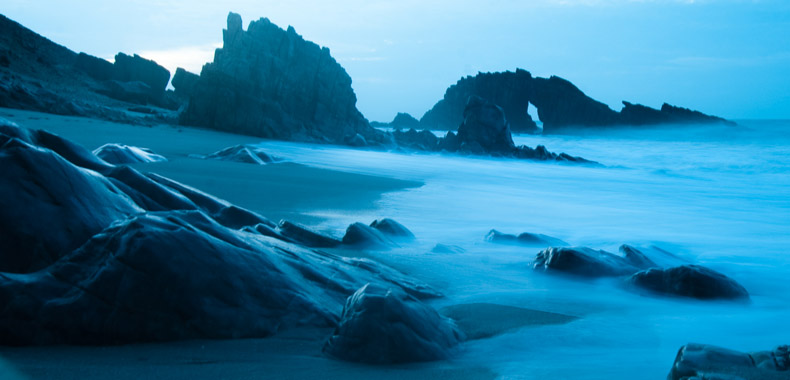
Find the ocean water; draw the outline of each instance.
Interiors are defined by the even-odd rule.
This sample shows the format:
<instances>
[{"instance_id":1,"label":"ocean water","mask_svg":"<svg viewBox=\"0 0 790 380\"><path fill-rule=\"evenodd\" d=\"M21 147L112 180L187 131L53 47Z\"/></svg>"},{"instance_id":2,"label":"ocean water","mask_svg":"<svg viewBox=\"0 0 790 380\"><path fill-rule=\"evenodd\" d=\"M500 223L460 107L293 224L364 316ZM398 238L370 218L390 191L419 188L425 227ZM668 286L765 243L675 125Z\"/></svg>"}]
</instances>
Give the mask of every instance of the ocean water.
<instances>
[{"instance_id":1,"label":"ocean water","mask_svg":"<svg viewBox=\"0 0 790 380\"><path fill-rule=\"evenodd\" d=\"M742 121L740 127L681 127L643 131L625 130L586 136L513 136L517 144L544 145L551 151L566 153L601 162L602 167L438 154L354 150L340 147L276 142L260 143L268 153L311 166L421 181L422 187L385 194L371 212L350 215L334 210L317 210L314 214L323 220L316 228L340 236L349 223L391 216L413 230L419 242L390 251L371 254L377 259L427 281L448 295L433 305L487 302L569 314L581 318L566 325L529 326L491 338L467 342L455 361L490 367L504 378L542 379L547 378L603 379L622 378L665 378L680 346L690 342L713 344L743 351L765 350L790 342L790 251L790 121ZM544 233L576 245L615 252L622 243L638 246L655 245L735 278L751 293L751 304L707 302L647 296L624 290L620 279L584 280L543 274L532 270L530 264L539 249L486 243L483 238L492 227L506 233ZM436 243L461 246L463 253L441 254L429 252Z\"/></svg>"}]
</instances>

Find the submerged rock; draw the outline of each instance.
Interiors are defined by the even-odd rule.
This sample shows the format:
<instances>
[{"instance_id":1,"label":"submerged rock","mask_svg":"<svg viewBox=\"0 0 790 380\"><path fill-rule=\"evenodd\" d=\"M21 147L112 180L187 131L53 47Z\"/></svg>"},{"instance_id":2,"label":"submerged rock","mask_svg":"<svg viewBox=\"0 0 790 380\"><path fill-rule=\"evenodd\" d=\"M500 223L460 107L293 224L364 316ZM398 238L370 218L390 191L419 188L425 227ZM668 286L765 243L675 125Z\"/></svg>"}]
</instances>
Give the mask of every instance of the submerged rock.
<instances>
[{"instance_id":1,"label":"submerged rock","mask_svg":"<svg viewBox=\"0 0 790 380\"><path fill-rule=\"evenodd\" d=\"M680 348L666 380L689 380L700 379L723 380L746 380L785 379L790 377L790 346L786 345L780 346L771 351L765 351L745 353L710 345L690 343Z\"/></svg>"},{"instance_id":2,"label":"submerged rock","mask_svg":"<svg viewBox=\"0 0 790 380\"><path fill-rule=\"evenodd\" d=\"M228 16L227 29L223 31L223 48L217 49L213 62L204 65L198 81L194 85L187 108L181 115L181 123L275 139L346 144L356 135L360 135L369 146L384 142L385 133L372 128L356 107L356 96L351 86L351 78L330 54L329 49L305 40L290 27L285 31L264 18L251 22L247 30L243 30L241 16L231 12Z\"/></svg>"},{"instance_id":3,"label":"submerged rock","mask_svg":"<svg viewBox=\"0 0 790 380\"><path fill-rule=\"evenodd\" d=\"M414 234L407 228L401 224L394 220L389 218L385 218L378 220L374 220L370 225L370 227L374 228L394 239L410 240L414 240L415 238Z\"/></svg>"},{"instance_id":4,"label":"submerged rock","mask_svg":"<svg viewBox=\"0 0 790 380\"><path fill-rule=\"evenodd\" d=\"M246 163L262 165L274 162L275 159L261 150L253 146L247 145L236 145L220 150L205 157L209 159Z\"/></svg>"},{"instance_id":5,"label":"submerged rock","mask_svg":"<svg viewBox=\"0 0 790 380\"><path fill-rule=\"evenodd\" d=\"M741 300L748 299L749 295L745 288L732 279L720 273L698 265L685 265L666 269L658 268L648 269L634 274L628 280L630 284L659 294L673 295L708 300L722 299L731 300Z\"/></svg>"},{"instance_id":6,"label":"submerged rock","mask_svg":"<svg viewBox=\"0 0 790 380\"><path fill-rule=\"evenodd\" d=\"M528 246L568 246L569 244L559 239L547 235L525 232L518 235L518 236L510 234L505 234L495 229L491 229L484 240L495 243L508 244L518 244Z\"/></svg>"},{"instance_id":7,"label":"submerged rock","mask_svg":"<svg viewBox=\"0 0 790 380\"><path fill-rule=\"evenodd\" d=\"M109 143L103 145L92 152L96 155L96 156L113 165L119 165L141 163L163 162L168 160L163 156L155 153L150 149L114 143Z\"/></svg>"},{"instance_id":8,"label":"submerged rock","mask_svg":"<svg viewBox=\"0 0 790 380\"><path fill-rule=\"evenodd\" d=\"M375 249L388 249L397 246L393 241L386 236L379 230L361 223L357 222L348 227L342 241L343 244L360 248Z\"/></svg>"},{"instance_id":9,"label":"submerged rock","mask_svg":"<svg viewBox=\"0 0 790 380\"><path fill-rule=\"evenodd\" d=\"M440 360L450 357L452 350L465 338L453 321L440 315L432 308L396 288L367 284L355 292L346 302L339 324L324 346L323 352L332 357L343 360L373 364L389 364Z\"/></svg>"},{"instance_id":10,"label":"submerged rock","mask_svg":"<svg viewBox=\"0 0 790 380\"><path fill-rule=\"evenodd\" d=\"M585 247L561 248L551 247L538 253L532 267L537 270L550 271L558 271L564 273L587 277L608 277L629 275L639 271L632 264L623 258L602 250L594 250Z\"/></svg>"}]
</instances>

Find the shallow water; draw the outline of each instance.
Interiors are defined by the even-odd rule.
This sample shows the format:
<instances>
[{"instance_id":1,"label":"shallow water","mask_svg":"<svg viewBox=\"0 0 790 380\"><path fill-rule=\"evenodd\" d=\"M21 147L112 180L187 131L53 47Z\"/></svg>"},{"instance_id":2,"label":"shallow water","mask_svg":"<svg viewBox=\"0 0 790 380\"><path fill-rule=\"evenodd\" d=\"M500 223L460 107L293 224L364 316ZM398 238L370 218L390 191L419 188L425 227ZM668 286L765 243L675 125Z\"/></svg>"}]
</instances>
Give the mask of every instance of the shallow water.
<instances>
[{"instance_id":1,"label":"shallow water","mask_svg":"<svg viewBox=\"0 0 790 380\"><path fill-rule=\"evenodd\" d=\"M318 210L314 214L327 220L316 227L340 236L349 223L391 216L410 228L419 239L418 243L391 251L374 254L378 259L416 275L441 289L449 297L436 303L489 302L571 314L583 318L566 325L528 327L490 339L468 342L458 360L489 366L505 378L664 378L679 347L688 342L716 344L743 351L763 350L790 343L790 332L786 327L790 311L790 218L790 121L743 121L743 128L694 128L612 132L602 136L514 136L516 144L545 145L550 151L567 153L600 162L606 167L597 167L450 155L355 150L329 146L264 141L260 146L272 155L314 166L425 182L421 188L385 194L374 213L349 215L331 210ZM656 245L731 276L745 286L752 295L752 304L707 303L641 296L621 289L617 280L588 281L543 275L529 269L537 248L496 245L482 240L492 227L507 233L534 232L554 236L576 245L616 252L619 244ZM436 243L458 245L467 251L455 254L429 253Z\"/></svg>"}]
</instances>

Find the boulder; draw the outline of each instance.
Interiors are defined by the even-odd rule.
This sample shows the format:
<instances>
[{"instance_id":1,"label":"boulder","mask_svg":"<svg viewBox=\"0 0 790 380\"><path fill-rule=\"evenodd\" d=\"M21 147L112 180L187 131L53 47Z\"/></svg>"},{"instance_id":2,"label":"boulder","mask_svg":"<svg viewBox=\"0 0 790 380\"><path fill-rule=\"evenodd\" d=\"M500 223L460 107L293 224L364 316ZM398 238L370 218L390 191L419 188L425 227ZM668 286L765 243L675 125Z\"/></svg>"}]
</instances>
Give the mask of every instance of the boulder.
<instances>
[{"instance_id":1,"label":"boulder","mask_svg":"<svg viewBox=\"0 0 790 380\"><path fill-rule=\"evenodd\" d=\"M275 159L261 150L251 145L236 145L221 150L207 156L204 158L217 160L256 164L259 165L263 165L274 162Z\"/></svg>"},{"instance_id":2,"label":"boulder","mask_svg":"<svg viewBox=\"0 0 790 380\"><path fill-rule=\"evenodd\" d=\"M435 151L439 150L440 139L429 130L418 131L412 128L405 132L398 130L392 132L393 137L398 146L411 149L426 151ZM453 151L457 150L457 146L454 150Z\"/></svg>"},{"instance_id":3,"label":"boulder","mask_svg":"<svg viewBox=\"0 0 790 380\"><path fill-rule=\"evenodd\" d=\"M5 141L0 140L0 165L3 169L3 179L0 183L0 247L0 272L29 273L43 268L53 263L69 252L77 248L94 235L117 220L144 211L107 179L96 172L75 166L51 150L35 146L16 138L1 135Z\"/></svg>"},{"instance_id":4,"label":"boulder","mask_svg":"<svg viewBox=\"0 0 790 380\"><path fill-rule=\"evenodd\" d=\"M553 271L585 277L609 277L629 275L639 271L632 264L623 258L602 250L594 250L584 247L563 247L561 248L551 247L538 253L533 263L533 269L549 272Z\"/></svg>"},{"instance_id":5,"label":"boulder","mask_svg":"<svg viewBox=\"0 0 790 380\"><path fill-rule=\"evenodd\" d=\"M114 143L109 143L103 145L92 152L98 157L105 161L114 165L122 165L140 163L144 163L163 162L168 160L163 156L155 153L148 148L144 148Z\"/></svg>"},{"instance_id":6,"label":"boulder","mask_svg":"<svg viewBox=\"0 0 790 380\"><path fill-rule=\"evenodd\" d=\"M414 240L415 238L414 234L407 228L401 224L389 218L385 218L378 220L374 220L370 225L370 227L374 228L391 238L395 239L408 240Z\"/></svg>"},{"instance_id":7,"label":"boulder","mask_svg":"<svg viewBox=\"0 0 790 380\"><path fill-rule=\"evenodd\" d=\"M484 153L495 154L511 154L515 149L509 126L502 108L491 102L476 96L470 96L463 113L464 120L458 129L457 135L460 142L460 150L480 154Z\"/></svg>"},{"instance_id":8,"label":"boulder","mask_svg":"<svg viewBox=\"0 0 790 380\"><path fill-rule=\"evenodd\" d=\"M77 56L74 64L75 68L84 72L97 81L104 81L111 80L114 75L114 67L112 63L104 59L100 58L81 52Z\"/></svg>"},{"instance_id":9,"label":"boulder","mask_svg":"<svg viewBox=\"0 0 790 380\"><path fill-rule=\"evenodd\" d=\"M278 228L280 235L293 241L308 247L323 248L330 248L339 246L342 242L337 239L321 234L301 225L284 220L281 220L278 226Z\"/></svg>"},{"instance_id":10,"label":"boulder","mask_svg":"<svg viewBox=\"0 0 790 380\"><path fill-rule=\"evenodd\" d=\"M181 124L198 126L274 139L343 144L350 142L346 139L359 134L369 146L384 142L386 133L373 129L356 107L356 96L351 86L351 78L330 54L329 49L305 40L291 27L283 30L265 18L252 22L245 32L242 28L241 18L238 14L229 13L227 28L223 33L223 47L215 52L214 61L204 66L192 92L188 106L181 115Z\"/></svg>"},{"instance_id":11,"label":"boulder","mask_svg":"<svg viewBox=\"0 0 790 380\"><path fill-rule=\"evenodd\" d=\"M491 229L484 240L495 243L508 244L518 244L528 246L568 246L569 244L559 239L546 235L526 232L522 233L517 236L512 234L505 234L495 229Z\"/></svg>"},{"instance_id":12,"label":"boulder","mask_svg":"<svg viewBox=\"0 0 790 380\"><path fill-rule=\"evenodd\" d=\"M360 248L377 249L389 249L397 245L380 231L379 230L361 223L357 222L348 227L342 240L343 244Z\"/></svg>"},{"instance_id":13,"label":"boulder","mask_svg":"<svg viewBox=\"0 0 790 380\"><path fill-rule=\"evenodd\" d=\"M324 346L323 352L331 357L348 361L375 364L389 364L431 361L449 358L454 348L465 338L453 321L440 315L432 308L396 288L366 284L352 295L346 302L339 324Z\"/></svg>"},{"instance_id":14,"label":"boulder","mask_svg":"<svg viewBox=\"0 0 790 380\"><path fill-rule=\"evenodd\" d=\"M771 351L765 351L745 353L711 345L690 343L680 348L666 380L682 380L705 379L733 380L738 379L746 380L769 379L787 379L790 375L790 346L786 345L780 346Z\"/></svg>"},{"instance_id":15,"label":"boulder","mask_svg":"<svg viewBox=\"0 0 790 380\"><path fill-rule=\"evenodd\" d=\"M632 275L628 281L633 286L659 294L687 297L705 300L748 300L749 295L745 288L732 279L720 273L699 265L684 265L671 268L653 268L641 271Z\"/></svg>"},{"instance_id":16,"label":"boulder","mask_svg":"<svg viewBox=\"0 0 790 380\"><path fill-rule=\"evenodd\" d=\"M620 253L635 266L641 269L647 269L655 267L659 267L663 268L690 264L690 262L680 257L675 254L654 245L638 248L624 244L619 247Z\"/></svg>"},{"instance_id":17,"label":"boulder","mask_svg":"<svg viewBox=\"0 0 790 380\"><path fill-rule=\"evenodd\" d=\"M188 98L192 95L195 86L199 79L199 75L195 74L184 69L179 67L173 76L171 83L175 91L176 95Z\"/></svg>"}]
</instances>

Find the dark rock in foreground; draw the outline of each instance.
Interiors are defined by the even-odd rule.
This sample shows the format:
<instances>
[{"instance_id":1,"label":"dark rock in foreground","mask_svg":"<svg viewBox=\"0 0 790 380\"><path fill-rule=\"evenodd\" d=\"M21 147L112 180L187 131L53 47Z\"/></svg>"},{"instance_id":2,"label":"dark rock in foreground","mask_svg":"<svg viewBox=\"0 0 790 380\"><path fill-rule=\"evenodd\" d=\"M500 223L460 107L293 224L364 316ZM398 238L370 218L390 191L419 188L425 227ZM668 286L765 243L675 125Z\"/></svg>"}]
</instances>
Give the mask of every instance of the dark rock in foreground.
<instances>
[{"instance_id":1,"label":"dark rock in foreground","mask_svg":"<svg viewBox=\"0 0 790 380\"><path fill-rule=\"evenodd\" d=\"M512 234L505 234L495 229L491 229L484 240L495 243L508 244L518 244L528 246L568 246L569 244L559 239L546 235L526 232L522 233L517 236Z\"/></svg>"},{"instance_id":2,"label":"dark rock in foreground","mask_svg":"<svg viewBox=\"0 0 790 380\"><path fill-rule=\"evenodd\" d=\"M369 145L382 144L386 139L386 134L371 127L356 107L356 97L351 86L351 78L330 54L329 50L305 40L290 27L285 31L264 18L250 23L247 31L243 30L241 16L231 12L228 17L227 29L223 31L223 47L217 50L213 62L206 64L193 88L187 108L181 115L181 124L206 127L226 131L284 140L348 144L358 135Z\"/></svg>"},{"instance_id":3,"label":"dark rock in foreground","mask_svg":"<svg viewBox=\"0 0 790 380\"><path fill-rule=\"evenodd\" d=\"M743 300L748 299L749 295L745 288L729 277L705 267L694 265L685 265L666 269L654 268L645 270L637 273L629 278L629 284L660 294L689 297L705 300L714 300L718 299L729 300Z\"/></svg>"},{"instance_id":4,"label":"dark rock in foreground","mask_svg":"<svg viewBox=\"0 0 790 380\"><path fill-rule=\"evenodd\" d=\"M377 229L364 224L357 222L348 227L342 241L343 244L365 249L389 249L398 245Z\"/></svg>"},{"instance_id":5,"label":"dark rock in foreground","mask_svg":"<svg viewBox=\"0 0 790 380\"><path fill-rule=\"evenodd\" d=\"M211 154L204 158L210 159L254 164L263 165L274 162L275 159L261 150L253 146L247 145L235 145Z\"/></svg>"},{"instance_id":6,"label":"dark rock in foreground","mask_svg":"<svg viewBox=\"0 0 790 380\"><path fill-rule=\"evenodd\" d=\"M765 351L746 353L736 351L720 347L693 343L690 343L680 348L669 374L666 380L691 380L700 379L723 380L757 380L786 379L790 377L790 346L786 345L778 347L771 351Z\"/></svg>"},{"instance_id":7,"label":"dark rock in foreground","mask_svg":"<svg viewBox=\"0 0 790 380\"><path fill-rule=\"evenodd\" d=\"M397 289L367 284L347 299L339 324L325 345L323 351L330 356L342 360L374 364L389 364L440 360L450 357L452 349L463 340L462 334L451 320L441 316L432 308Z\"/></svg>"},{"instance_id":8,"label":"dark rock in foreground","mask_svg":"<svg viewBox=\"0 0 790 380\"><path fill-rule=\"evenodd\" d=\"M371 260L341 257L304 248L279 233L268 219L185 185L154 174L143 175L130 167L113 167L71 142L41 131L31 131L3 122L0 127L0 159L4 172L0 187L0 316L0 345L78 344L108 344L185 339L264 337L294 326L335 327L345 299L363 284L398 289L418 299L440 296L428 286Z\"/></svg>"},{"instance_id":9,"label":"dark rock in foreground","mask_svg":"<svg viewBox=\"0 0 790 380\"><path fill-rule=\"evenodd\" d=\"M102 146L93 151L96 156L113 165L119 165L141 163L163 162L168 160L163 156L155 153L148 148L144 148L120 144L110 143Z\"/></svg>"},{"instance_id":10,"label":"dark rock in foreground","mask_svg":"<svg viewBox=\"0 0 790 380\"><path fill-rule=\"evenodd\" d=\"M394 220L389 218L384 218L379 220L374 220L370 225L370 227L374 228L394 239L412 240L416 239L415 238L414 234L407 228L401 224Z\"/></svg>"},{"instance_id":11,"label":"dark rock in foreground","mask_svg":"<svg viewBox=\"0 0 790 380\"><path fill-rule=\"evenodd\" d=\"M639 270L622 257L600 250L594 250L584 247L562 248L551 247L538 253L532 267L537 270L549 271L553 271L587 277L611 277L629 275Z\"/></svg>"}]
</instances>

